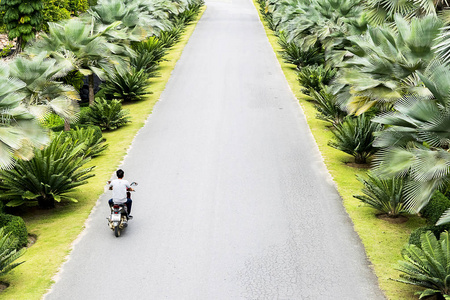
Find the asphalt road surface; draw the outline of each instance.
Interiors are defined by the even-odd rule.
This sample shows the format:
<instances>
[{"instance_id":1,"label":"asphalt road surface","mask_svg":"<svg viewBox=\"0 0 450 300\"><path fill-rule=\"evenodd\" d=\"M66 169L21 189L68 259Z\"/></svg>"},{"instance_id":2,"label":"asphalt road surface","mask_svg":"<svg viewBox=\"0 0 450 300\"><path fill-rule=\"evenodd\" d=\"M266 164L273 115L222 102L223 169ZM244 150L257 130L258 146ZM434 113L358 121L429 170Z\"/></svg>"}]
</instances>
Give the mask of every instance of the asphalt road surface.
<instances>
[{"instance_id":1,"label":"asphalt road surface","mask_svg":"<svg viewBox=\"0 0 450 300\"><path fill-rule=\"evenodd\" d=\"M84 233L77 243L46 299L175 299L200 300L235 299L384 299L361 243L324 166L300 108L288 86L258 18L256 9L249 0L212 1L207 1L207 9L185 49L159 102L144 128L139 132L123 164L125 178L140 183L134 195L133 220L120 238L115 238L107 223L109 191L104 194L91 215Z\"/></svg>"}]
</instances>

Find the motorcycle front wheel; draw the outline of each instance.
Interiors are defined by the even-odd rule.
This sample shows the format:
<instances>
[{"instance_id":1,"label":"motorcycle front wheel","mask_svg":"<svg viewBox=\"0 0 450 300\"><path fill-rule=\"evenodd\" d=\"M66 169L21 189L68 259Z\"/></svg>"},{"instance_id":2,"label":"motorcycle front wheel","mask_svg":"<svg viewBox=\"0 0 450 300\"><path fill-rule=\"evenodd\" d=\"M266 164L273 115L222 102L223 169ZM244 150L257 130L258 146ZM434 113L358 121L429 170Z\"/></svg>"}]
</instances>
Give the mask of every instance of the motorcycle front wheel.
<instances>
[{"instance_id":1,"label":"motorcycle front wheel","mask_svg":"<svg viewBox=\"0 0 450 300\"><path fill-rule=\"evenodd\" d=\"M120 230L119 226L116 226L114 229L114 233L115 237L119 237L120 235Z\"/></svg>"}]
</instances>

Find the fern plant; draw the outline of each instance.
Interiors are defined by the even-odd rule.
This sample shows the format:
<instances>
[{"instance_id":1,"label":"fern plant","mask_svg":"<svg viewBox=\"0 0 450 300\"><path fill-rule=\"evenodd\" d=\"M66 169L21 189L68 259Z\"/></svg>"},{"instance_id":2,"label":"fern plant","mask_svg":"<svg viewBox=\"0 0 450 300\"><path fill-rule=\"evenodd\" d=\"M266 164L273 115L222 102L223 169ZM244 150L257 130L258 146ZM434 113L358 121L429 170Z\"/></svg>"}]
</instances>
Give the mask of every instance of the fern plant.
<instances>
[{"instance_id":1,"label":"fern plant","mask_svg":"<svg viewBox=\"0 0 450 300\"><path fill-rule=\"evenodd\" d=\"M108 100L117 99L127 102L130 101L136 101L141 100L150 93L147 91L148 85L148 74L143 70L137 70L133 68L129 70L122 70L121 68L117 68L115 73L109 75L109 80L104 83L103 86L104 95Z\"/></svg>"},{"instance_id":2,"label":"fern plant","mask_svg":"<svg viewBox=\"0 0 450 300\"><path fill-rule=\"evenodd\" d=\"M422 234L420 238L420 247L413 244L407 244L404 248L402 252L403 261L399 261L399 265L397 269L402 273L397 281L412 285L421 287L426 289L417 293L420 299L436 295L441 295L446 299L450 299L450 287L449 283L450 273L450 239L448 231L442 232L438 241L432 232L429 231Z\"/></svg>"},{"instance_id":3,"label":"fern plant","mask_svg":"<svg viewBox=\"0 0 450 300\"><path fill-rule=\"evenodd\" d=\"M363 183L364 187L362 191L365 195L355 195L354 197L358 199L379 211L385 213L390 217L395 218L408 211L405 205L405 199L403 191L404 186L404 182L403 178L399 178L383 179L376 176L369 172L366 179L358 176L358 180Z\"/></svg>"},{"instance_id":4,"label":"fern plant","mask_svg":"<svg viewBox=\"0 0 450 300\"><path fill-rule=\"evenodd\" d=\"M159 36L159 40L163 43L165 48L168 49L172 47L180 40L182 35L184 31L184 25L179 24L175 24L172 28L171 30L166 31L162 31Z\"/></svg>"},{"instance_id":5,"label":"fern plant","mask_svg":"<svg viewBox=\"0 0 450 300\"><path fill-rule=\"evenodd\" d=\"M334 129L332 132L334 136L334 140L327 143L332 147L354 156L356 163L363 164L367 162L367 158L374 154L376 150L373 146L374 137L374 133L381 130L382 126L379 124L372 122L370 118L364 114L354 117L346 117L342 123L334 125Z\"/></svg>"},{"instance_id":6,"label":"fern plant","mask_svg":"<svg viewBox=\"0 0 450 300\"><path fill-rule=\"evenodd\" d=\"M103 130L113 130L125 125L129 122L128 111L123 110L120 101L116 100L107 101L107 100L100 98L96 98L94 105L90 107L90 109L86 115L90 123L94 125L98 126Z\"/></svg>"},{"instance_id":7,"label":"fern plant","mask_svg":"<svg viewBox=\"0 0 450 300\"><path fill-rule=\"evenodd\" d=\"M17 238L12 237L10 232L6 234L4 228L0 228L0 276L6 275L10 271L18 266L24 262L15 263L15 261L25 253L26 249L25 248L19 249L21 250L16 250Z\"/></svg>"},{"instance_id":8,"label":"fern plant","mask_svg":"<svg viewBox=\"0 0 450 300\"><path fill-rule=\"evenodd\" d=\"M94 167L82 168L91 159L84 157L83 150L86 146L83 144L74 145L70 140L65 141L64 134L57 134L47 148L35 150L34 158L28 161L22 160L18 160L14 168L9 170L2 170L0 173L0 200L5 201L7 206L19 206L24 204L31 205L38 205L42 208L51 208L55 206L55 201L68 200L76 202L78 201L69 195L76 187L86 184L88 179L94 175L90 173Z\"/></svg>"}]
</instances>

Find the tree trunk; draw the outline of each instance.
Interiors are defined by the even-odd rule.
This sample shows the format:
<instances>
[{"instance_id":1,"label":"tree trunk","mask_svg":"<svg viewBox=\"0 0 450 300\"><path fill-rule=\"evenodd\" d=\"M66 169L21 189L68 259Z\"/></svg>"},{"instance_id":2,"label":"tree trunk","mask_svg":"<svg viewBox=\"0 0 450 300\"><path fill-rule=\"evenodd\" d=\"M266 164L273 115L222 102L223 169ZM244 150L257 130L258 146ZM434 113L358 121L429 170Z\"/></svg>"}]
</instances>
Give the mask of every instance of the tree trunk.
<instances>
[{"instance_id":1,"label":"tree trunk","mask_svg":"<svg viewBox=\"0 0 450 300\"><path fill-rule=\"evenodd\" d=\"M18 37L16 41L16 48L13 54L12 55L13 57L17 56L21 51L22 53L23 47L23 41L22 37Z\"/></svg>"},{"instance_id":2,"label":"tree trunk","mask_svg":"<svg viewBox=\"0 0 450 300\"><path fill-rule=\"evenodd\" d=\"M94 74L90 74L92 75L88 75L89 89L89 104L91 107L94 103L95 96L94 93Z\"/></svg>"},{"instance_id":3,"label":"tree trunk","mask_svg":"<svg viewBox=\"0 0 450 300\"><path fill-rule=\"evenodd\" d=\"M64 131L69 131L70 129L70 124L68 119L66 118L64 118Z\"/></svg>"}]
</instances>

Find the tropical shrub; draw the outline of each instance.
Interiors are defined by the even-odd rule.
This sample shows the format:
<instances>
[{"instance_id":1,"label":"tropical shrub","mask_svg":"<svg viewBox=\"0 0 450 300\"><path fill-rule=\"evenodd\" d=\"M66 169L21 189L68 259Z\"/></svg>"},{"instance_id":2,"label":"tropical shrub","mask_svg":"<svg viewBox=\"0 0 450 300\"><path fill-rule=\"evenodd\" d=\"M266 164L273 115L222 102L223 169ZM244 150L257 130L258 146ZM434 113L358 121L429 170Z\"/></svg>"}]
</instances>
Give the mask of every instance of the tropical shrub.
<instances>
[{"instance_id":1,"label":"tropical shrub","mask_svg":"<svg viewBox=\"0 0 450 300\"><path fill-rule=\"evenodd\" d=\"M398 270L402 273L397 281L412 285L421 287L426 289L417 293L421 299L435 295L443 295L445 299L450 299L450 288L448 284L448 278L450 278L450 243L448 231L442 232L438 241L433 233L428 231L422 234L420 238L420 247L413 244L407 244L402 251L403 260L399 262Z\"/></svg>"},{"instance_id":2,"label":"tropical shrub","mask_svg":"<svg viewBox=\"0 0 450 300\"><path fill-rule=\"evenodd\" d=\"M161 32L158 38L164 45L166 49L168 49L172 47L180 40L182 35L184 31L184 26L180 25L176 26L175 24L170 30L164 31Z\"/></svg>"},{"instance_id":3,"label":"tropical shrub","mask_svg":"<svg viewBox=\"0 0 450 300\"><path fill-rule=\"evenodd\" d=\"M146 73L148 77L156 77L158 73L157 71L159 68L158 62L155 61L155 58L153 54L146 52L142 52L144 53L136 53L136 55L131 57L130 62L131 65L133 69L138 70L142 70Z\"/></svg>"},{"instance_id":4,"label":"tropical shrub","mask_svg":"<svg viewBox=\"0 0 450 300\"><path fill-rule=\"evenodd\" d=\"M399 216L402 214L408 212L405 206L404 187L404 182L402 178L392 178L388 179L380 178L369 172L367 175L367 179L360 177L357 178L365 187L361 190L365 195L355 195L354 197L360 200L364 203L381 212L386 214L390 217L394 218Z\"/></svg>"},{"instance_id":5,"label":"tropical shrub","mask_svg":"<svg viewBox=\"0 0 450 300\"><path fill-rule=\"evenodd\" d=\"M318 112L317 118L331 123L334 125L341 123L347 115L347 112L341 108L338 102L337 104L337 99L336 95L332 94L326 87L324 87L318 91L310 89L310 97L314 100L314 104Z\"/></svg>"},{"instance_id":6,"label":"tropical shrub","mask_svg":"<svg viewBox=\"0 0 450 300\"><path fill-rule=\"evenodd\" d=\"M63 129L64 127L64 119L57 115L58 114L50 113L45 116L43 120L41 120L41 123L44 127L49 128L60 127L61 125Z\"/></svg>"},{"instance_id":7,"label":"tropical shrub","mask_svg":"<svg viewBox=\"0 0 450 300\"><path fill-rule=\"evenodd\" d=\"M80 72L77 70L73 70L69 72L64 76L58 79L60 80L66 84L69 85L73 86L75 90L79 93L82 87L83 87L84 81L85 76Z\"/></svg>"},{"instance_id":8,"label":"tropical shrub","mask_svg":"<svg viewBox=\"0 0 450 300\"><path fill-rule=\"evenodd\" d=\"M6 12L3 16L3 24L5 25L8 32L8 38L11 40L17 37L16 51L20 52L27 41L35 38L35 34L40 30L43 20L42 21L43 0L4 0L0 2L0 10Z\"/></svg>"},{"instance_id":9,"label":"tropical shrub","mask_svg":"<svg viewBox=\"0 0 450 300\"><path fill-rule=\"evenodd\" d=\"M130 70L126 70L119 68L117 68L115 73L109 75L109 80L103 84L103 88L104 94L107 100L118 99L125 102L142 100L145 96L149 94L148 90L148 74L143 70L139 70L132 68Z\"/></svg>"},{"instance_id":10,"label":"tropical shrub","mask_svg":"<svg viewBox=\"0 0 450 300\"><path fill-rule=\"evenodd\" d=\"M376 150L373 146L374 137L374 133L381 130L382 126L379 124L372 122L370 118L364 114L354 117L348 116L342 123L333 125L334 129L332 132L334 136L334 140L327 143L332 147L354 156L356 163L362 164L367 162L367 158L374 154Z\"/></svg>"},{"instance_id":11,"label":"tropical shrub","mask_svg":"<svg viewBox=\"0 0 450 300\"><path fill-rule=\"evenodd\" d=\"M391 105L406 95L420 91L421 82L418 78L418 72L424 72L437 56L432 49L437 43L437 39L441 31L442 23L436 16L429 16L422 18L414 18L408 21L397 15L395 19L395 27L384 26L380 27L369 27L365 34L352 36L347 38L352 43L352 47L346 48L352 53L352 57L344 62L341 66L341 73L337 81L349 86L347 99L349 110L353 113L361 113L366 111L374 105L381 106L388 105L386 110L389 110Z\"/></svg>"},{"instance_id":12,"label":"tropical shrub","mask_svg":"<svg viewBox=\"0 0 450 300\"><path fill-rule=\"evenodd\" d=\"M436 191L433 195L428 203L421 211L421 216L424 217L429 225L435 225L446 210L450 208L450 200L445 195L438 191Z\"/></svg>"},{"instance_id":13,"label":"tropical shrub","mask_svg":"<svg viewBox=\"0 0 450 300\"><path fill-rule=\"evenodd\" d=\"M4 228L0 228L0 276L6 275L10 271L24 262L14 263L15 259L16 260L25 253L26 249L24 248L20 250L15 250L15 246L17 243L17 239L10 233L5 232Z\"/></svg>"},{"instance_id":14,"label":"tropical shrub","mask_svg":"<svg viewBox=\"0 0 450 300\"><path fill-rule=\"evenodd\" d=\"M48 31L48 27L47 23L50 22L56 22L62 20L69 19L70 17L70 11L66 8L68 8L68 1L66 0L45 0L44 3L44 7L42 12L43 14L43 27L45 31Z\"/></svg>"},{"instance_id":15,"label":"tropical shrub","mask_svg":"<svg viewBox=\"0 0 450 300\"><path fill-rule=\"evenodd\" d=\"M91 124L98 126L103 130L113 130L125 125L129 122L128 111L122 109L120 101L116 100L112 100L108 101L104 99L100 98L96 98L95 104L91 106L87 114L87 118Z\"/></svg>"},{"instance_id":16,"label":"tropical shrub","mask_svg":"<svg viewBox=\"0 0 450 300\"><path fill-rule=\"evenodd\" d=\"M297 74L297 78L302 88L302 92L307 93L312 89L317 91L320 90L323 85L328 85L335 76L337 71L333 68L326 67L322 65L317 66L315 65L313 66L307 66L303 67L299 70Z\"/></svg>"},{"instance_id":17,"label":"tropical shrub","mask_svg":"<svg viewBox=\"0 0 450 300\"><path fill-rule=\"evenodd\" d=\"M301 46L297 44L295 40L289 42L287 35L283 30L278 33L278 44L284 49L280 53L284 61L291 64L295 65L299 69L305 66L314 65L319 65L324 63L324 54L319 48L315 47L311 47L305 50Z\"/></svg>"},{"instance_id":18,"label":"tropical shrub","mask_svg":"<svg viewBox=\"0 0 450 300\"><path fill-rule=\"evenodd\" d=\"M26 226L24 221L21 217L8 214L0 214L0 228L3 228L5 233L11 233L12 237L16 238L16 242L15 249L19 250L27 245L28 239L28 235Z\"/></svg>"},{"instance_id":19,"label":"tropical shrub","mask_svg":"<svg viewBox=\"0 0 450 300\"><path fill-rule=\"evenodd\" d=\"M34 158L28 161L18 160L14 168L9 170L2 170L0 173L0 200L5 201L7 206L19 206L24 204L31 205L38 205L42 208L51 208L55 206L55 201L68 200L76 202L78 201L69 195L75 188L87 183L87 179L94 176L91 172L94 167L82 168L90 159L83 156L84 144L75 146L69 141L64 141L65 137L63 134L57 134L47 148L35 150Z\"/></svg>"},{"instance_id":20,"label":"tropical shrub","mask_svg":"<svg viewBox=\"0 0 450 300\"><path fill-rule=\"evenodd\" d=\"M147 53L151 54L154 58L154 62L158 63L162 61L164 57L167 53L167 50L165 46L165 42L162 41L158 38L153 36L144 41L137 43L133 43L132 45L132 49L137 53Z\"/></svg>"},{"instance_id":21,"label":"tropical shrub","mask_svg":"<svg viewBox=\"0 0 450 300\"><path fill-rule=\"evenodd\" d=\"M65 137L64 143L68 141L72 144L73 147L83 144L84 145L83 150L83 157L95 157L101 154L108 146L102 136L100 128L96 126L84 127L80 127L76 126L75 128L69 131L64 132L63 134Z\"/></svg>"}]
</instances>

